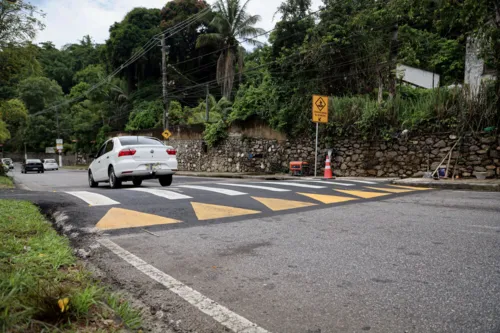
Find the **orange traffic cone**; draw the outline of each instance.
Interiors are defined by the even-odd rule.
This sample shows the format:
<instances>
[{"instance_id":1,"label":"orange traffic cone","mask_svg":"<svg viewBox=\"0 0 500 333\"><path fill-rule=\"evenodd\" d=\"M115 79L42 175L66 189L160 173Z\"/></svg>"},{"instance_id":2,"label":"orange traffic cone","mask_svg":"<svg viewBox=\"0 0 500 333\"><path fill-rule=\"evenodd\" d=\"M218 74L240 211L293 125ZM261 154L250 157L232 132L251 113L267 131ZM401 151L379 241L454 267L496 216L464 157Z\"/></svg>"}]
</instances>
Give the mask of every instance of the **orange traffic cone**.
<instances>
[{"instance_id":1,"label":"orange traffic cone","mask_svg":"<svg viewBox=\"0 0 500 333\"><path fill-rule=\"evenodd\" d=\"M333 178L332 173L330 162L329 156L327 154L326 159L324 174L324 177L325 179L329 179Z\"/></svg>"}]
</instances>

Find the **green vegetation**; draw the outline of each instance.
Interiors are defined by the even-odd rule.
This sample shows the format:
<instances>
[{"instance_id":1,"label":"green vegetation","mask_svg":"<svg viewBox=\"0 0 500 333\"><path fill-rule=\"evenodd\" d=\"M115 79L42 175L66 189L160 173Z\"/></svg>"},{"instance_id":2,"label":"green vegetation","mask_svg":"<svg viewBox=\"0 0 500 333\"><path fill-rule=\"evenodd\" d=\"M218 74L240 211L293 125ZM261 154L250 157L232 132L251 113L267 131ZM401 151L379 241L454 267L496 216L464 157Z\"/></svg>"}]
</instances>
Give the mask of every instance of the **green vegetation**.
<instances>
[{"instance_id":1,"label":"green vegetation","mask_svg":"<svg viewBox=\"0 0 500 333\"><path fill-rule=\"evenodd\" d=\"M467 37L480 37L481 55L492 70L500 77L500 6L497 0L377 0L355 1L324 0L320 10L311 12L311 0L284 0L275 13L276 26L266 35L258 26L259 18L248 11L248 1L218 0L211 7L203 0L175 0L167 2L163 8L132 8L121 21L111 25L109 39L103 44L95 44L90 35L58 49L50 41L35 45L31 42L33 34L42 26L35 16L23 21L22 16L36 8L22 1L12 4L6 0L0 0L3 8L12 9L6 17L0 15L0 36L7 36L0 46L0 140L8 151L23 150L25 140L30 150L43 151L54 144L58 131L66 144L65 151L94 151L110 131L142 129L161 126L164 109L162 95L161 54L155 46L148 51L148 42L163 31L172 31L178 24L196 16L197 20L164 41L168 47L167 67L170 125L206 123L205 139L213 146L226 136L224 132L233 121L256 117L265 121L273 128L293 136L310 134L314 130L310 120L311 94L330 95L330 122L323 130L327 136L344 135L391 138L404 129L447 130L468 131L498 125L500 118L500 80L485 86L478 98L468 98L468 88L445 88L463 82ZM431 91L406 87L397 80L395 68L397 62L437 73L441 78L439 90ZM102 81L133 56L139 54L133 61L107 80ZM208 90L209 121L205 117Z\"/></svg>"},{"instance_id":2,"label":"green vegetation","mask_svg":"<svg viewBox=\"0 0 500 333\"><path fill-rule=\"evenodd\" d=\"M12 181L10 177L4 175L4 171L2 167L0 167L0 189L5 189L14 188L13 182Z\"/></svg>"},{"instance_id":3,"label":"green vegetation","mask_svg":"<svg viewBox=\"0 0 500 333\"><path fill-rule=\"evenodd\" d=\"M28 202L9 200L0 200L0 331L15 332L87 332L91 331L118 332L124 328L124 324L130 329L139 329L141 325L140 313L134 309L118 295L114 295L93 281L90 275L78 264L66 239L56 233L50 224L43 217L35 206ZM123 324L114 320L117 315L122 319Z\"/></svg>"}]
</instances>

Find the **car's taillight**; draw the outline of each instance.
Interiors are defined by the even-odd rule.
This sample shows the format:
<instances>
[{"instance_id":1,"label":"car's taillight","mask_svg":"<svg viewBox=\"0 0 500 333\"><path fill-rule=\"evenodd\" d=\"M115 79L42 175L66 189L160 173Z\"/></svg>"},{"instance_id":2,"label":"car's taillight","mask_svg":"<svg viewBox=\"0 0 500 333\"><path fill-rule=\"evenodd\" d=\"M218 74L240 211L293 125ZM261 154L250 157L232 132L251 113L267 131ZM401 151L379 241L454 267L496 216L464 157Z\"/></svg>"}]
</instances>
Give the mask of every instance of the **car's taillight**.
<instances>
[{"instance_id":1,"label":"car's taillight","mask_svg":"<svg viewBox=\"0 0 500 333\"><path fill-rule=\"evenodd\" d=\"M176 150L174 149L168 149L165 151L169 154L167 155L176 155Z\"/></svg>"},{"instance_id":2,"label":"car's taillight","mask_svg":"<svg viewBox=\"0 0 500 333\"><path fill-rule=\"evenodd\" d=\"M135 155L136 151L135 149L131 148L127 149L124 149L119 152L118 157L127 156L131 156Z\"/></svg>"}]
</instances>

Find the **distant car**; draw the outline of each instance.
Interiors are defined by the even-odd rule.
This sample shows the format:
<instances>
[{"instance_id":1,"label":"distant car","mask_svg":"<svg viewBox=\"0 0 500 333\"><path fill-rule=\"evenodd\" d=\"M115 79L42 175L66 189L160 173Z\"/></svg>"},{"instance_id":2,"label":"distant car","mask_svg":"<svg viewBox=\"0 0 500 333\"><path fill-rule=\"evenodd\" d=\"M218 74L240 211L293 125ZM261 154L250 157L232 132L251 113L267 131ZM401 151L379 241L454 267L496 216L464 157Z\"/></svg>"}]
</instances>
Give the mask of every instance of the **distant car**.
<instances>
[{"instance_id":1,"label":"distant car","mask_svg":"<svg viewBox=\"0 0 500 333\"><path fill-rule=\"evenodd\" d=\"M30 171L32 171L40 173L44 173L44 167L42 162L38 159L28 159L23 162L23 163L21 167L21 173L26 173Z\"/></svg>"},{"instance_id":2,"label":"distant car","mask_svg":"<svg viewBox=\"0 0 500 333\"><path fill-rule=\"evenodd\" d=\"M12 159L8 158L2 158L1 163L2 161L2 164L6 165L10 168L8 169L14 169L14 164Z\"/></svg>"},{"instance_id":3,"label":"distant car","mask_svg":"<svg viewBox=\"0 0 500 333\"><path fill-rule=\"evenodd\" d=\"M176 154L176 150L170 146L165 146L162 142L155 138L140 136L125 136L110 139L102 145L90 166L88 172L88 181L90 187L97 187L99 182L108 182L111 188L119 188L124 181L132 181L135 186L140 186L145 179L158 179L161 186L170 186L172 182L174 173L177 171L178 165Z\"/></svg>"},{"instance_id":4,"label":"distant car","mask_svg":"<svg viewBox=\"0 0 500 333\"><path fill-rule=\"evenodd\" d=\"M43 163L44 170L58 170L58 165L55 159L45 159L44 158Z\"/></svg>"}]
</instances>

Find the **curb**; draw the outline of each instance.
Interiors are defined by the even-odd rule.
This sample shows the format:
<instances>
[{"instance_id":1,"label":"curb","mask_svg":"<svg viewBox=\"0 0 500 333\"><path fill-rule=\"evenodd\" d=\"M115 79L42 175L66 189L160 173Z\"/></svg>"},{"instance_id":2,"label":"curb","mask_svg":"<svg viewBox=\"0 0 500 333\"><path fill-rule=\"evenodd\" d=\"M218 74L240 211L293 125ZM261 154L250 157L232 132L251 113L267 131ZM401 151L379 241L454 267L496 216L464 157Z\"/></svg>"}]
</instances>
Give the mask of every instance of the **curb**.
<instances>
[{"instance_id":1,"label":"curb","mask_svg":"<svg viewBox=\"0 0 500 333\"><path fill-rule=\"evenodd\" d=\"M454 182L434 181L430 182L410 181L406 181L396 180L391 182L392 184L404 186L427 187L433 188L455 190L471 190L475 191L496 192L500 192L500 183L494 183L490 184L486 183L466 183Z\"/></svg>"},{"instance_id":2,"label":"curb","mask_svg":"<svg viewBox=\"0 0 500 333\"><path fill-rule=\"evenodd\" d=\"M200 173L188 173L179 171L175 173L175 175L184 176L200 177L217 178L241 179L250 179L273 180L279 180L296 179L301 177L294 177L287 175L256 175L234 174L224 174L216 173L212 174Z\"/></svg>"}]
</instances>

